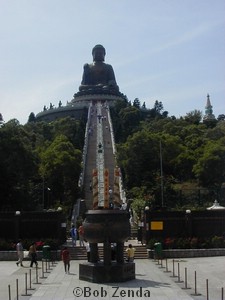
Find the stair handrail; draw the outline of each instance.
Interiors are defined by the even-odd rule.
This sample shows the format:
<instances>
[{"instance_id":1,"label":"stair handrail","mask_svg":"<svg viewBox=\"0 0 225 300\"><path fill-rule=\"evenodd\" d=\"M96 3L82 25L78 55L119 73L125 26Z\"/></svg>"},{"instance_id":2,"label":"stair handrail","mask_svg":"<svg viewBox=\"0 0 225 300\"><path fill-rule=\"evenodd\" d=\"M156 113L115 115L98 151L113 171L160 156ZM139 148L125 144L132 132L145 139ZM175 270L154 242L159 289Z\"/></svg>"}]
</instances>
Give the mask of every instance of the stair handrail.
<instances>
[{"instance_id":1,"label":"stair handrail","mask_svg":"<svg viewBox=\"0 0 225 300\"><path fill-rule=\"evenodd\" d=\"M114 157L117 166L117 155L115 143L114 131L113 128L112 121L108 104L107 103L108 110L107 110L109 125L110 129L111 139L113 151ZM120 171L119 182L120 198L124 204L125 202L126 204L126 195L125 191L123 187L123 184L122 175Z\"/></svg>"},{"instance_id":2,"label":"stair handrail","mask_svg":"<svg viewBox=\"0 0 225 300\"><path fill-rule=\"evenodd\" d=\"M109 125L111 138L113 151L114 156L116 161L117 161L116 152L115 141L113 128L112 123L110 112L109 107L107 102L107 114Z\"/></svg>"},{"instance_id":3,"label":"stair handrail","mask_svg":"<svg viewBox=\"0 0 225 300\"><path fill-rule=\"evenodd\" d=\"M73 207L72 215L71 220L71 224L76 225L77 219L78 215L79 217L80 209L80 203L81 199L77 199L77 200Z\"/></svg>"},{"instance_id":4,"label":"stair handrail","mask_svg":"<svg viewBox=\"0 0 225 300\"><path fill-rule=\"evenodd\" d=\"M84 144L82 153L81 168L81 172L79 178L78 185L81 189L83 187L84 181L84 177L86 165L86 161L87 153L89 138L89 132L90 118L92 106L92 104L91 102L88 108L88 112L86 125L85 132Z\"/></svg>"},{"instance_id":5,"label":"stair handrail","mask_svg":"<svg viewBox=\"0 0 225 300\"><path fill-rule=\"evenodd\" d=\"M101 107L101 102L98 102L97 105L97 118L99 115L99 119L97 122L97 135L96 154L96 167L98 171L98 206L104 206L104 147L103 138L102 119L100 119L100 118L102 114ZM100 150L99 145L101 145L101 149Z\"/></svg>"}]
</instances>

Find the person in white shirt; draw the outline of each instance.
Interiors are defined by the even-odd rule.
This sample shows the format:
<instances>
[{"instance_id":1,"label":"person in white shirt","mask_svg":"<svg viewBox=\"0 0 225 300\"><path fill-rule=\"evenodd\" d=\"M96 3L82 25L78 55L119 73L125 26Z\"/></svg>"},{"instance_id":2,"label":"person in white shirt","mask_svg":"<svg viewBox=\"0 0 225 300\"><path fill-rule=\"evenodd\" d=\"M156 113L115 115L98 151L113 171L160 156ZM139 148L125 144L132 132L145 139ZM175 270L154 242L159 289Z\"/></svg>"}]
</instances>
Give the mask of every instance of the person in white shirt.
<instances>
[{"instance_id":1,"label":"person in white shirt","mask_svg":"<svg viewBox=\"0 0 225 300\"><path fill-rule=\"evenodd\" d=\"M23 266L23 261L24 257L23 246L21 240L18 240L18 243L16 244L16 248L18 259L18 260L16 263L18 267L20 263L21 266Z\"/></svg>"}]
</instances>

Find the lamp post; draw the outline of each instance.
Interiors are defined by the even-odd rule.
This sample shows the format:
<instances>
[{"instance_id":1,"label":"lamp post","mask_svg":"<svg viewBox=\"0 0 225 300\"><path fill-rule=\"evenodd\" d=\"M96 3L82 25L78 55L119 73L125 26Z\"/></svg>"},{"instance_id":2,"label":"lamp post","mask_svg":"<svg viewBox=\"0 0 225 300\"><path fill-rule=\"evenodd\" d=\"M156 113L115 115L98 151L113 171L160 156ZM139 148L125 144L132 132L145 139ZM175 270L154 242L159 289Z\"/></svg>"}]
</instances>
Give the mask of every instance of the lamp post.
<instances>
[{"instance_id":1,"label":"lamp post","mask_svg":"<svg viewBox=\"0 0 225 300\"><path fill-rule=\"evenodd\" d=\"M47 208L51 207L50 206L50 194L51 190L48 186L47 189L48 197L48 201Z\"/></svg>"},{"instance_id":2,"label":"lamp post","mask_svg":"<svg viewBox=\"0 0 225 300\"><path fill-rule=\"evenodd\" d=\"M185 217L186 221L186 226L187 236L190 237L192 236L192 221L191 210L188 209L187 208Z\"/></svg>"},{"instance_id":3,"label":"lamp post","mask_svg":"<svg viewBox=\"0 0 225 300\"><path fill-rule=\"evenodd\" d=\"M20 211L16 211L15 214L15 238L17 242L19 238L20 226L20 219L21 213Z\"/></svg>"},{"instance_id":4,"label":"lamp post","mask_svg":"<svg viewBox=\"0 0 225 300\"><path fill-rule=\"evenodd\" d=\"M44 176L43 175L42 188L42 209L49 208L50 200L50 194L49 194L51 190L49 187L46 187L45 180ZM47 199L46 198L45 195L46 197L46 190L47 192ZM46 199L47 201L47 202L46 204Z\"/></svg>"},{"instance_id":5,"label":"lamp post","mask_svg":"<svg viewBox=\"0 0 225 300\"><path fill-rule=\"evenodd\" d=\"M164 203L164 189L163 174L163 170L162 155L162 144L160 139L160 171L161 187L161 205L163 209Z\"/></svg>"},{"instance_id":6,"label":"lamp post","mask_svg":"<svg viewBox=\"0 0 225 300\"><path fill-rule=\"evenodd\" d=\"M42 188L42 211L44 209L45 201L45 182L44 177L43 175Z\"/></svg>"},{"instance_id":7,"label":"lamp post","mask_svg":"<svg viewBox=\"0 0 225 300\"><path fill-rule=\"evenodd\" d=\"M149 206L145 206L144 213L144 238L146 246L148 244L149 236L149 212L150 208Z\"/></svg>"}]
</instances>

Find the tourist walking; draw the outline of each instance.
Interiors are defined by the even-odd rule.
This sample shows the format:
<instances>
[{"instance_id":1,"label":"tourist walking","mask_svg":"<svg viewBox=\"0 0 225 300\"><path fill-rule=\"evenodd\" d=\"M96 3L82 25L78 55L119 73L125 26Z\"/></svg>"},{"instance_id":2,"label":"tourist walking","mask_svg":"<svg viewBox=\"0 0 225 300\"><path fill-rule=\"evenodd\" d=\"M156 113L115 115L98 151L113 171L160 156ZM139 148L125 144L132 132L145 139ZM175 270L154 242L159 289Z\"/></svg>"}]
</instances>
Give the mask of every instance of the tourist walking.
<instances>
[{"instance_id":1,"label":"tourist walking","mask_svg":"<svg viewBox=\"0 0 225 300\"><path fill-rule=\"evenodd\" d=\"M72 240L72 245L73 247L76 246L77 236L77 230L73 224L72 227L70 231L71 236Z\"/></svg>"},{"instance_id":2,"label":"tourist walking","mask_svg":"<svg viewBox=\"0 0 225 300\"><path fill-rule=\"evenodd\" d=\"M65 273L68 273L69 275L70 267L70 253L67 247L64 247L61 254L61 257L64 264Z\"/></svg>"},{"instance_id":3,"label":"tourist walking","mask_svg":"<svg viewBox=\"0 0 225 300\"><path fill-rule=\"evenodd\" d=\"M23 266L24 253L23 250L24 250L23 247L21 240L18 240L18 243L16 245L17 257L18 255L18 261L16 263L18 267L20 263L21 266Z\"/></svg>"},{"instance_id":4,"label":"tourist walking","mask_svg":"<svg viewBox=\"0 0 225 300\"><path fill-rule=\"evenodd\" d=\"M32 269L34 263L36 266L38 265L37 260L37 254L35 242L33 242L30 247L29 250L29 255L31 259L30 266Z\"/></svg>"},{"instance_id":5,"label":"tourist walking","mask_svg":"<svg viewBox=\"0 0 225 300\"><path fill-rule=\"evenodd\" d=\"M79 238L79 242L80 246L85 246L84 241L84 229L82 224L81 224L78 229Z\"/></svg>"}]
</instances>

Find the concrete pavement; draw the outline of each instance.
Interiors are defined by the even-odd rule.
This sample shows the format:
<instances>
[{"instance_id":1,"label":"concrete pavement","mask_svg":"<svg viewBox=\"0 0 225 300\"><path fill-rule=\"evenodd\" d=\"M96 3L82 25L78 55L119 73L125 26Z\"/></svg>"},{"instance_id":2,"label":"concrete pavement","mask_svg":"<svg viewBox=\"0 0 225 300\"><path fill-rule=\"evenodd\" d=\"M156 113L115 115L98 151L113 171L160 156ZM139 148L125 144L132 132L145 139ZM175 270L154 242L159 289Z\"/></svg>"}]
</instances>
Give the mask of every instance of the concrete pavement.
<instances>
[{"instance_id":1,"label":"concrete pavement","mask_svg":"<svg viewBox=\"0 0 225 300\"><path fill-rule=\"evenodd\" d=\"M135 260L136 268L136 279L121 283L97 284L79 280L79 264L82 261L71 261L71 267L70 274L65 274L63 263L59 262L53 266L50 264L51 270L46 269L44 264L44 269L40 268L43 264L39 261L38 278L36 278L36 273L35 268L29 269L29 262L24 262L24 267L17 267L15 262L0 262L0 300L21 300L27 299L36 300L64 300L85 299L89 300L94 299L118 299L125 300L132 299L177 300L188 300L192 299L205 300L222 300L222 288L225 288L225 257L204 257L202 258L187 258L178 260L156 261L149 259ZM17 298L16 283L18 281L18 296ZM27 272L27 290L25 277ZM9 289L11 293L11 299L9 297Z\"/></svg>"}]
</instances>

